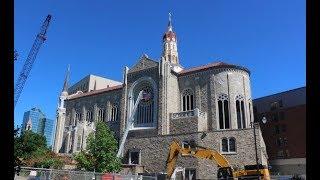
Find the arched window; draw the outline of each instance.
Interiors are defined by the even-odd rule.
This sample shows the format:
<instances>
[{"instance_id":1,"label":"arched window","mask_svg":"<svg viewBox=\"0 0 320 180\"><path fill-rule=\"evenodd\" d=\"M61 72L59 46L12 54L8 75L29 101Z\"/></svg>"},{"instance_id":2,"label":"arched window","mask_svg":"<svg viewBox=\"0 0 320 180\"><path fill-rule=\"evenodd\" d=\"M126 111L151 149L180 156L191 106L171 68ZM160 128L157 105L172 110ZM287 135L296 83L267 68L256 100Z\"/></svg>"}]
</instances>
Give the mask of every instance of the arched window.
<instances>
[{"instance_id":1,"label":"arched window","mask_svg":"<svg viewBox=\"0 0 320 180\"><path fill-rule=\"evenodd\" d=\"M237 117L237 121L238 129L245 128L246 128L245 110L244 105L244 99L242 95L237 95L236 98L236 107Z\"/></svg>"},{"instance_id":2,"label":"arched window","mask_svg":"<svg viewBox=\"0 0 320 180\"><path fill-rule=\"evenodd\" d=\"M194 108L194 95L192 90L191 89L187 89L183 91L182 96L182 110L185 111L193 110Z\"/></svg>"},{"instance_id":3,"label":"arched window","mask_svg":"<svg viewBox=\"0 0 320 180\"><path fill-rule=\"evenodd\" d=\"M222 138L221 148L221 152L226 153L232 153L236 152L236 141L234 137L229 137L231 138Z\"/></svg>"},{"instance_id":4,"label":"arched window","mask_svg":"<svg viewBox=\"0 0 320 180\"><path fill-rule=\"evenodd\" d=\"M142 90L147 93L148 93L148 98L146 99L142 99L139 104L136 112L135 119L135 127L149 127L153 126L154 120L154 93L152 87L147 83L142 83L139 89L138 87L135 92L135 99L137 99L137 97L140 91Z\"/></svg>"},{"instance_id":5,"label":"arched window","mask_svg":"<svg viewBox=\"0 0 320 180\"><path fill-rule=\"evenodd\" d=\"M218 108L219 124L219 128L222 129L228 129L230 128L229 115L229 107L228 96L226 94L222 94L218 96Z\"/></svg>"},{"instance_id":6,"label":"arched window","mask_svg":"<svg viewBox=\"0 0 320 180\"><path fill-rule=\"evenodd\" d=\"M110 121L117 121L118 119L118 109L117 105L112 105L112 107L110 113Z\"/></svg>"},{"instance_id":7,"label":"arched window","mask_svg":"<svg viewBox=\"0 0 320 180\"><path fill-rule=\"evenodd\" d=\"M222 141L222 152L228 152L228 139L227 138L223 138Z\"/></svg>"},{"instance_id":8,"label":"arched window","mask_svg":"<svg viewBox=\"0 0 320 180\"><path fill-rule=\"evenodd\" d=\"M79 121L81 121L81 116L82 114L77 112L76 111L74 120L72 124L74 126L76 126Z\"/></svg>"},{"instance_id":9,"label":"arched window","mask_svg":"<svg viewBox=\"0 0 320 180\"><path fill-rule=\"evenodd\" d=\"M78 135L77 142L77 151L80 151L81 147L81 143L82 137L81 135Z\"/></svg>"},{"instance_id":10,"label":"arched window","mask_svg":"<svg viewBox=\"0 0 320 180\"><path fill-rule=\"evenodd\" d=\"M93 120L92 111L88 110L86 116L86 121L88 122L92 122Z\"/></svg>"},{"instance_id":11,"label":"arched window","mask_svg":"<svg viewBox=\"0 0 320 180\"><path fill-rule=\"evenodd\" d=\"M104 121L105 117L105 109L103 108L99 108L98 113L98 121Z\"/></svg>"}]
</instances>

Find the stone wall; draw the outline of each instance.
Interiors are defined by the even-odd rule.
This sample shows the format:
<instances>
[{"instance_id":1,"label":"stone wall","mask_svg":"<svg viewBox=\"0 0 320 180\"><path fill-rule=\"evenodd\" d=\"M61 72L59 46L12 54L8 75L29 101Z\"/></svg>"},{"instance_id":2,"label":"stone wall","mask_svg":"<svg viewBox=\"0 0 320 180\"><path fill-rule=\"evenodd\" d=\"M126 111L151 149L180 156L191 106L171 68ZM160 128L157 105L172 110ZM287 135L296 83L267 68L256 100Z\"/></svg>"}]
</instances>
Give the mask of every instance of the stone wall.
<instances>
[{"instance_id":1,"label":"stone wall","mask_svg":"<svg viewBox=\"0 0 320 180\"><path fill-rule=\"evenodd\" d=\"M236 168L240 168L247 164L255 164L255 151L253 137L253 129L243 129L241 130L231 130L207 132L205 137L202 140L203 134L201 133L188 133L173 135L168 135L149 137L142 137L138 138L134 137L128 138L125 147L126 156L125 160L128 164L128 151L131 149L139 149L141 152L141 165L149 172L166 172L166 161L169 150L169 146L174 139L180 142L193 139L198 145L214 149L220 152L221 146L221 141L223 137L234 137L236 140L236 153L224 155L232 166ZM176 166L180 166L186 168L195 168L196 170L197 178L202 179L212 179L216 177L217 167L217 163L204 159L199 159L187 156L179 157ZM260 160L261 160L261 153L257 153ZM260 147L258 142L257 146L259 152ZM259 136L257 136L258 140L259 142Z\"/></svg>"},{"instance_id":2,"label":"stone wall","mask_svg":"<svg viewBox=\"0 0 320 180\"><path fill-rule=\"evenodd\" d=\"M170 118L170 134L178 134L185 133L200 132L207 131L207 118L206 113L201 112L197 107L196 109L189 111L182 112L176 113L171 113Z\"/></svg>"}]
</instances>

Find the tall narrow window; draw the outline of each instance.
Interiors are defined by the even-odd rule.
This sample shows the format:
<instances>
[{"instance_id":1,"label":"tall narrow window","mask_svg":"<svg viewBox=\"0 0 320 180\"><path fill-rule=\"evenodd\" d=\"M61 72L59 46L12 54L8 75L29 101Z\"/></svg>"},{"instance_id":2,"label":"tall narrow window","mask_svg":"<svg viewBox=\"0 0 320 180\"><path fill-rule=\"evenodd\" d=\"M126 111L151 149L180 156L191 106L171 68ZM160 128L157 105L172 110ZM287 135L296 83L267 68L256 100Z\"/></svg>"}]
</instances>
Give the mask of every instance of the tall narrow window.
<instances>
[{"instance_id":1,"label":"tall narrow window","mask_svg":"<svg viewBox=\"0 0 320 180\"><path fill-rule=\"evenodd\" d=\"M242 128L246 128L246 123L245 118L246 120L245 115L245 110L244 105L244 101L241 101L241 105L242 117Z\"/></svg>"},{"instance_id":2,"label":"tall narrow window","mask_svg":"<svg viewBox=\"0 0 320 180\"><path fill-rule=\"evenodd\" d=\"M81 135L78 135L77 142L77 151L80 151L81 147L81 142L82 138Z\"/></svg>"},{"instance_id":3,"label":"tall narrow window","mask_svg":"<svg viewBox=\"0 0 320 180\"><path fill-rule=\"evenodd\" d=\"M88 110L86 116L86 121L91 122L92 122L93 118L92 113L93 112Z\"/></svg>"},{"instance_id":4,"label":"tall narrow window","mask_svg":"<svg viewBox=\"0 0 320 180\"><path fill-rule=\"evenodd\" d=\"M238 129L245 128L246 128L246 123L245 112L244 101L244 97L241 95L237 95L236 98L236 107L237 117L237 121Z\"/></svg>"},{"instance_id":5,"label":"tall narrow window","mask_svg":"<svg viewBox=\"0 0 320 180\"><path fill-rule=\"evenodd\" d=\"M237 119L237 123L239 129L241 126L241 114L240 105L240 101L238 100L236 100L236 105Z\"/></svg>"},{"instance_id":6,"label":"tall narrow window","mask_svg":"<svg viewBox=\"0 0 320 180\"><path fill-rule=\"evenodd\" d=\"M223 118L224 120L223 116L222 101L219 100L218 102L219 116L219 123L220 127L219 125L220 129L224 129L224 123L222 122L224 122Z\"/></svg>"},{"instance_id":7,"label":"tall narrow window","mask_svg":"<svg viewBox=\"0 0 320 180\"><path fill-rule=\"evenodd\" d=\"M81 113L77 113L76 111L75 116L75 117L72 125L75 126L77 125L77 122L81 121Z\"/></svg>"},{"instance_id":8,"label":"tall narrow window","mask_svg":"<svg viewBox=\"0 0 320 180\"><path fill-rule=\"evenodd\" d=\"M117 121L118 119L118 109L117 105L113 105L111 109L110 116L110 121Z\"/></svg>"},{"instance_id":9,"label":"tall narrow window","mask_svg":"<svg viewBox=\"0 0 320 180\"><path fill-rule=\"evenodd\" d=\"M182 110L185 111L193 110L194 108L194 98L193 91L191 89L187 89L183 91L182 96L182 101L183 99L182 106Z\"/></svg>"},{"instance_id":10,"label":"tall narrow window","mask_svg":"<svg viewBox=\"0 0 320 180\"><path fill-rule=\"evenodd\" d=\"M218 101L219 123L219 128L222 129L228 129L230 128L229 111L229 107L228 96L225 94L223 94L218 97Z\"/></svg>"},{"instance_id":11,"label":"tall narrow window","mask_svg":"<svg viewBox=\"0 0 320 180\"><path fill-rule=\"evenodd\" d=\"M98 112L98 121L104 121L105 117L105 109L104 108L100 108Z\"/></svg>"}]
</instances>

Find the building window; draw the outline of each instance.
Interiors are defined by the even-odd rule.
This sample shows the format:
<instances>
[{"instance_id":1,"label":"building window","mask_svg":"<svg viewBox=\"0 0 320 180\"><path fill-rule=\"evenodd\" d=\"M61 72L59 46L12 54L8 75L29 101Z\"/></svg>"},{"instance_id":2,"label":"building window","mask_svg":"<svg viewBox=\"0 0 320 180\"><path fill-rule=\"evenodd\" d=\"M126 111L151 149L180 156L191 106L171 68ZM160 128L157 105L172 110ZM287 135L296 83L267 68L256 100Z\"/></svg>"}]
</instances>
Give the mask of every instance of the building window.
<instances>
[{"instance_id":1,"label":"building window","mask_svg":"<svg viewBox=\"0 0 320 180\"><path fill-rule=\"evenodd\" d=\"M286 132L286 125L284 124L280 126L282 127L281 128L282 132Z\"/></svg>"},{"instance_id":2,"label":"building window","mask_svg":"<svg viewBox=\"0 0 320 180\"><path fill-rule=\"evenodd\" d=\"M230 128L229 115L229 107L228 96L225 94L221 94L218 98L218 105L219 127L221 129L228 129Z\"/></svg>"},{"instance_id":3,"label":"building window","mask_svg":"<svg viewBox=\"0 0 320 180\"><path fill-rule=\"evenodd\" d=\"M231 137L232 138L224 138L222 139L221 148L221 152L226 153L235 153L236 151L236 142L235 138Z\"/></svg>"},{"instance_id":4,"label":"building window","mask_svg":"<svg viewBox=\"0 0 320 180\"><path fill-rule=\"evenodd\" d=\"M237 117L237 121L238 129L245 128L246 128L245 112L244 103L244 99L242 95L238 95L237 97L236 95L236 107Z\"/></svg>"},{"instance_id":5,"label":"building window","mask_svg":"<svg viewBox=\"0 0 320 180\"><path fill-rule=\"evenodd\" d=\"M279 150L277 153L277 158L284 158L284 151L283 150Z\"/></svg>"},{"instance_id":6,"label":"building window","mask_svg":"<svg viewBox=\"0 0 320 180\"><path fill-rule=\"evenodd\" d=\"M77 151L80 151L81 147L81 143L82 137L83 136L79 135L77 141Z\"/></svg>"},{"instance_id":7,"label":"building window","mask_svg":"<svg viewBox=\"0 0 320 180\"><path fill-rule=\"evenodd\" d=\"M113 105L111 109L110 116L110 121L117 121L118 119L118 107L115 105Z\"/></svg>"},{"instance_id":8,"label":"building window","mask_svg":"<svg viewBox=\"0 0 320 180\"><path fill-rule=\"evenodd\" d=\"M279 120L284 120L285 119L285 115L283 111L282 111L280 112L279 113Z\"/></svg>"},{"instance_id":9,"label":"building window","mask_svg":"<svg viewBox=\"0 0 320 180\"><path fill-rule=\"evenodd\" d=\"M278 100L280 101L272 102L270 105L270 110L276 110L280 108L281 107L283 107L282 100Z\"/></svg>"},{"instance_id":10,"label":"building window","mask_svg":"<svg viewBox=\"0 0 320 180\"><path fill-rule=\"evenodd\" d=\"M276 142L278 147L281 147L283 145L283 141L281 137L279 138L277 138Z\"/></svg>"},{"instance_id":11,"label":"building window","mask_svg":"<svg viewBox=\"0 0 320 180\"><path fill-rule=\"evenodd\" d=\"M190 148L190 146L188 141L182 141L182 148Z\"/></svg>"},{"instance_id":12,"label":"building window","mask_svg":"<svg viewBox=\"0 0 320 180\"><path fill-rule=\"evenodd\" d=\"M279 134L280 133L280 129L278 125L275 125L275 134Z\"/></svg>"},{"instance_id":13,"label":"building window","mask_svg":"<svg viewBox=\"0 0 320 180\"><path fill-rule=\"evenodd\" d=\"M140 164L140 151L138 150L131 150L129 153L129 164L136 164L136 165Z\"/></svg>"},{"instance_id":14,"label":"building window","mask_svg":"<svg viewBox=\"0 0 320 180\"><path fill-rule=\"evenodd\" d=\"M278 113L272 113L271 118L272 116L272 121L277 122L279 121Z\"/></svg>"},{"instance_id":15,"label":"building window","mask_svg":"<svg viewBox=\"0 0 320 180\"><path fill-rule=\"evenodd\" d=\"M104 121L105 117L105 109L104 108L100 108L98 111L98 121Z\"/></svg>"},{"instance_id":16,"label":"building window","mask_svg":"<svg viewBox=\"0 0 320 180\"><path fill-rule=\"evenodd\" d=\"M285 156L288 158L290 158L290 153L288 149L286 150L285 151Z\"/></svg>"},{"instance_id":17,"label":"building window","mask_svg":"<svg viewBox=\"0 0 320 180\"><path fill-rule=\"evenodd\" d=\"M86 121L91 122L92 122L93 118L92 113L92 111L87 111L86 117Z\"/></svg>"},{"instance_id":18,"label":"building window","mask_svg":"<svg viewBox=\"0 0 320 180\"><path fill-rule=\"evenodd\" d=\"M153 126L154 122L154 96L153 91L151 87L147 85L145 85L135 93L137 97L139 93L142 90L146 93L145 98L142 99L139 104L136 113L135 118L136 120L135 127L144 127ZM135 100L137 98L136 96Z\"/></svg>"},{"instance_id":19,"label":"building window","mask_svg":"<svg viewBox=\"0 0 320 180\"><path fill-rule=\"evenodd\" d=\"M285 147L288 143L288 142L287 138L283 138L283 144Z\"/></svg>"},{"instance_id":20,"label":"building window","mask_svg":"<svg viewBox=\"0 0 320 180\"><path fill-rule=\"evenodd\" d=\"M196 180L196 169L192 169L188 168L186 169L185 170L185 179L188 180Z\"/></svg>"},{"instance_id":21,"label":"building window","mask_svg":"<svg viewBox=\"0 0 320 180\"><path fill-rule=\"evenodd\" d=\"M79 113L76 112L75 115L75 117L74 117L72 125L75 126L77 125L77 122L81 121L81 115L83 114Z\"/></svg>"},{"instance_id":22,"label":"building window","mask_svg":"<svg viewBox=\"0 0 320 180\"><path fill-rule=\"evenodd\" d=\"M191 89L187 89L183 91L182 96L182 107L183 111L187 111L195 109L194 108L194 95L192 90Z\"/></svg>"}]
</instances>

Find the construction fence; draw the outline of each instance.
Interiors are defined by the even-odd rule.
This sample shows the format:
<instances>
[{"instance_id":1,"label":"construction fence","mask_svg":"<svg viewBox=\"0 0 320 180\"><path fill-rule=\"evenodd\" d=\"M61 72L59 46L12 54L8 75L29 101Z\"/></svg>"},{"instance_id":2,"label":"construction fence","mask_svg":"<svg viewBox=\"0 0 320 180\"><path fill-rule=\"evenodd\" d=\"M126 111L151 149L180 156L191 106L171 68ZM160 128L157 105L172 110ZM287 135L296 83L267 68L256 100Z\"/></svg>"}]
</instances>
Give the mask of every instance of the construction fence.
<instances>
[{"instance_id":1,"label":"construction fence","mask_svg":"<svg viewBox=\"0 0 320 180\"><path fill-rule=\"evenodd\" d=\"M14 180L165 180L165 174L154 174L149 176L145 175L125 175L113 173L112 174L108 173L102 173L82 171L66 170L50 169L40 168L26 167L22 167L18 175L16 173ZM283 175L271 175L270 178L272 180L306 180L306 176ZM183 180L195 180L195 177L187 177ZM259 179L256 177L246 177L249 179ZM177 180L184 179L177 176Z\"/></svg>"},{"instance_id":2,"label":"construction fence","mask_svg":"<svg viewBox=\"0 0 320 180\"><path fill-rule=\"evenodd\" d=\"M158 178L156 177L151 176L135 175L124 175L113 173L101 173L93 172L81 171L65 170L51 169L39 168L25 167L21 167L19 174L15 174L14 180L158 180Z\"/></svg>"}]
</instances>

